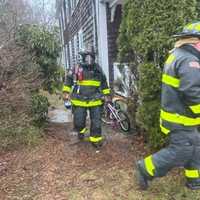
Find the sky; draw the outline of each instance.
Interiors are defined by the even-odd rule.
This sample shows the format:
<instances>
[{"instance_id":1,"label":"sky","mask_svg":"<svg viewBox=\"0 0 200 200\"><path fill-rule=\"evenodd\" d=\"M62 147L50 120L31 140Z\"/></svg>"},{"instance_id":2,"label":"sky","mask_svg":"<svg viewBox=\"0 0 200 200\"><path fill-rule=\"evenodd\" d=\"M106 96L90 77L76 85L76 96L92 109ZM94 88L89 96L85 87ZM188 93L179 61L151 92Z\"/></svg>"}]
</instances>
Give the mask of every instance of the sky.
<instances>
[{"instance_id":1,"label":"sky","mask_svg":"<svg viewBox=\"0 0 200 200\"><path fill-rule=\"evenodd\" d=\"M42 7L43 5L44 2L44 7L46 11L46 9L49 10L53 10L51 9L55 8L55 1L57 0L25 0L27 1L34 7L32 8L37 8L38 6Z\"/></svg>"},{"instance_id":2,"label":"sky","mask_svg":"<svg viewBox=\"0 0 200 200\"><path fill-rule=\"evenodd\" d=\"M43 23L49 23L50 21L54 23L53 24L56 22L55 19L55 15L56 11L55 4L56 0L23 0L27 2L28 2L31 6L33 10L33 15L39 19L41 19L40 21Z\"/></svg>"}]
</instances>

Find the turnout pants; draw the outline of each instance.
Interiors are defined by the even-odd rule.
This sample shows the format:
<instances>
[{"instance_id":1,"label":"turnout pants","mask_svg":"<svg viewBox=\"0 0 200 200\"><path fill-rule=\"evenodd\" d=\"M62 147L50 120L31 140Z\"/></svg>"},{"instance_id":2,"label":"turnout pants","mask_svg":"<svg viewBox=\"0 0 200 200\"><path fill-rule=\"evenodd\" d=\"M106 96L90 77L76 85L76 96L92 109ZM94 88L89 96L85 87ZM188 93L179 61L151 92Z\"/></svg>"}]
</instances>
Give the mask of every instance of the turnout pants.
<instances>
[{"instance_id":1,"label":"turnout pants","mask_svg":"<svg viewBox=\"0 0 200 200\"><path fill-rule=\"evenodd\" d=\"M84 134L86 130L86 124L87 110L89 110L90 120L91 121L90 126L90 141L94 143L97 143L101 141L102 140L101 133L101 106L97 106L86 108L88 107L81 107L75 106L74 109L74 126L76 130L79 134Z\"/></svg>"},{"instance_id":2,"label":"turnout pants","mask_svg":"<svg viewBox=\"0 0 200 200\"><path fill-rule=\"evenodd\" d=\"M165 175L170 170L175 167L184 167L185 173L185 177L186 177L188 181L194 181L194 182L199 184L200 186L200 134L197 129L193 129L195 130L179 130L173 131L170 133L169 144L166 148L164 148L156 153L147 157L143 160L141 161L143 170L145 174L151 178L156 177L161 177Z\"/></svg>"}]
</instances>

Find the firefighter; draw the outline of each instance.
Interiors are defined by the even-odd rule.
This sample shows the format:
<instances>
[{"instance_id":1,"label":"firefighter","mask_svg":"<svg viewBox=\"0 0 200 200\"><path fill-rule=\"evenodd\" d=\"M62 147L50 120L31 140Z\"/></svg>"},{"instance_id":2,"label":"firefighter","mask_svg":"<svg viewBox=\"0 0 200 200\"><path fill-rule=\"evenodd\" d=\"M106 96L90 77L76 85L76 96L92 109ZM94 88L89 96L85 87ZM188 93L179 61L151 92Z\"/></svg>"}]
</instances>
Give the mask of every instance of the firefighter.
<instances>
[{"instance_id":1,"label":"firefighter","mask_svg":"<svg viewBox=\"0 0 200 200\"><path fill-rule=\"evenodd\" d=\"M99 65L95 61L95 51L91 48L86 50L79 53L81 57L81 61L78 66L77 66L71 71L67 74L66 82L63 88L64 99L71 99L73 109L74 119L74 127L78 134L78 138L83 141L86 131L86 124L87 110L89 110L90 120L91 124L90 125L90 135L89 140L93 146L98 147L102 146L103 138L101 132L101 122L102 96L107 96L108 100L110 97L110 90L107 83L106 77Z\"/></svg>"},{"instance_id":2,"label":"firefighter","mask_svg":"<svg viewBox=\"0 0 200 200\"><path fill-rule=\"evenodd\" d=\"M173 36L177 39L175 44L175 48L171 51L165 63L162 78L161 106L160 123L161 131L169 137L169 145L156 153L145 158L145 159L137 161L136 166L137 167L136 176L138 183L141 189L146 190L150 181L156 177L160 177L165 176L168 171L175 167L183 167L184 169L186 180L186 186L193 190L200 189L200 135L197 128L200 124L200 22L187 24L183 29L183 31Z\"/></svg>"}]
</instances>

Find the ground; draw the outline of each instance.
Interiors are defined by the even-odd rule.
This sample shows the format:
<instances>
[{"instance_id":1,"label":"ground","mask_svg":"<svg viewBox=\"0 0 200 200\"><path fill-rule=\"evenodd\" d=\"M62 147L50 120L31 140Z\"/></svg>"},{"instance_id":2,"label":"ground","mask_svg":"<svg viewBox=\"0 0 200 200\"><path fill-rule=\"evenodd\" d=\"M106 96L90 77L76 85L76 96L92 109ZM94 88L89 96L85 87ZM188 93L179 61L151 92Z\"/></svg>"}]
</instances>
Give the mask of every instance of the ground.
<instances>
[{"instance_id":1,"label":"ground","mask_svg":"<svg viewBox=\"0 0 200 200\"><path fill-rule=\"evenodd\" d=\"M55 122L50 122L45 131L45 135L41 144L33 148L25 148L10 152L5 152L0 154L0 200L200 200L200 192L192 192L184 187L184 182L182 170L176 170L172 172L166 177L154 180L151 185L148 191L140 191L136 183L134 176L135 172L134 168L134 164L136 160L148 154L149 150L145 148L142 137L137 135L133 136L124 136L121 132L116 130L111 127L103 127L106 139L106 142L99 152L95 150L88 142L79 142L73 131L72 124L69 119L58 124L55 116L51 116ZM57 109L55 113L59 113Z\"/></svg>"}]
</instances>

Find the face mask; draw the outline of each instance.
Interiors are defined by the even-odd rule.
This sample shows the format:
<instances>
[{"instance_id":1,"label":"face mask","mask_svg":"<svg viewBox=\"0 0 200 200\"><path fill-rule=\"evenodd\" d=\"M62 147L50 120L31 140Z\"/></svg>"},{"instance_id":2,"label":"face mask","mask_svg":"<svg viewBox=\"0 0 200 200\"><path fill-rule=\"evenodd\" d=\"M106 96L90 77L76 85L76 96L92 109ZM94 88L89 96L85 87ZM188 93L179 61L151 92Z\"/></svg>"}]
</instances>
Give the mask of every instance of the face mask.
<instances>
[{"instance_id":1,"label":"face mask","mask_svg":"<svg viewBox=\"0 0 200 200\"><path fill-rule=\"evenodd\" d=\"M90 65L94 64L94 60L92 56L91 55L87 55L85 59L85 62L89 65Z\"/></svg>"}]
</instances>

